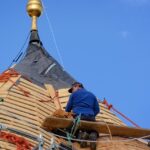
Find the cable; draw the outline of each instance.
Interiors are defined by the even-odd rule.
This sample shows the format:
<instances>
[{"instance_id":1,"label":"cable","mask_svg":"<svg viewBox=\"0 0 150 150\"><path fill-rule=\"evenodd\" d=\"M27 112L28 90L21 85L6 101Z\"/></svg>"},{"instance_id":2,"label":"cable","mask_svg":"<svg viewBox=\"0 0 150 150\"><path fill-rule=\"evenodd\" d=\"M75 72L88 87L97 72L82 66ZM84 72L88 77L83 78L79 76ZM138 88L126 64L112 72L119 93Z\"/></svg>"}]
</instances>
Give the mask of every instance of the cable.
<instances>
[{"instance_id":1,"label":"cable","mask_svg":"<svg viewBox=\"0 0 150 150\"><path fill-rule=\"evenodd\" d=\"M53 40L57 53L60 60L60 62L63 68L64 71L65 69L64 63L62 57L62 56L58 47L54 33L54 31L52 25L52 24L48 15L45 5L43 0L41 0L44 10L45 14L48 24L51 34L52 34Z\"/></svg>"},{"instance_id":2,"label":"cable","mask_svg":"<svg viewBox=\"0 0 150 150\"><path fill-rule=\"evenodd\" d=\"M140 138L134 138L122 140L111 140L105 141L107 140L101 141L96 141L86 140L82 140L73 138L70 140L74 141L79 142L84 142L97 143L109 143L107 142L112 143L118 142L116 143L121 142L128 142L136 140L141 139L149 138L150 136L150 135L146 135L148 136L138 137ZM51 133L50 132L48 133L59 138L64 138L62 139L68 140L68 138L64 136L61 136L57 134Z\"/></svg>"}]
</instances>

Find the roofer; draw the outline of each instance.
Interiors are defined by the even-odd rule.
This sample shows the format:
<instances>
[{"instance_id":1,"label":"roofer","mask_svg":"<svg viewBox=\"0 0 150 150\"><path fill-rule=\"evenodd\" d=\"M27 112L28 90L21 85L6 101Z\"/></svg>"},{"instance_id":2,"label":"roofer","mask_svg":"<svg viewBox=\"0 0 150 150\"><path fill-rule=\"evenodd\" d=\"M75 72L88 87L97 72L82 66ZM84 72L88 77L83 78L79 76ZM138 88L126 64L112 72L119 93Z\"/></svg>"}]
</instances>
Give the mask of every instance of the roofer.
<instances>
[{"instance_id":1,"label":"roofer","mask_svg":"<svg viewBox=\"0 0 150 150\"><path fill-rule=\"evenodd\" d=\"M74 117L81 115L81 120L91 121L95 121L96 114L97 115L100 111L100 110L99 106L98 101L95 95L85 89L82 83L76 82L74 83L73 83L71 88L67 91L70 93L72 93L67 104L66 108L66 112L68 112L72 111L74 115ZM97 132L93 131L88 132L86 131L80 131L78 137L78 138L86 140L87 139L96 141L94 140L96 140L98 136ZM94 150L96 149L96 145L93 141L91 144L90 142L91 149ZM80 145L83 148L87 146L87 143L85 142L81 142Z\"/></svg>"}]
</instances>

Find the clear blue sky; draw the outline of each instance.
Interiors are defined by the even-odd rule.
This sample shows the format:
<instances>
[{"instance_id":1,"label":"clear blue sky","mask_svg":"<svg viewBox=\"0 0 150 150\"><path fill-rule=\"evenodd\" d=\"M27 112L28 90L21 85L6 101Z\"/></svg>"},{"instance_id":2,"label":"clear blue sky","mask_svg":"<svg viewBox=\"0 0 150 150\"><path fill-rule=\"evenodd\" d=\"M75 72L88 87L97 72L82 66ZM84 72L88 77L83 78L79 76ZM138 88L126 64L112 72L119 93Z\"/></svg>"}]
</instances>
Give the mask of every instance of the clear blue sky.
<instances>
[{"instance_id":1,"label":"clear blue sky","mask_svg":"<svg viewBox=\"0 0 150 150\"><path fill-rule=\"evenodd\" d=\"M51 22L59 49L63 59L65 69L78 80L84 83L88 90L92 91L94 93L101 99L105 98L117 108L141 126L146 128L150 128L150 46L150 0L60 0L44 0L47 12ZM6 0L1 1L0 10L1 10L0 17L0 72L5 70L17 53L24 42L28 33L30 30L30 19L26 13L25 7L28 0ZM60 62L55 46L45 15L43 15L39 20L39 31L41 39L49 53L53 56Z\"/></svg>"}]
</instances>

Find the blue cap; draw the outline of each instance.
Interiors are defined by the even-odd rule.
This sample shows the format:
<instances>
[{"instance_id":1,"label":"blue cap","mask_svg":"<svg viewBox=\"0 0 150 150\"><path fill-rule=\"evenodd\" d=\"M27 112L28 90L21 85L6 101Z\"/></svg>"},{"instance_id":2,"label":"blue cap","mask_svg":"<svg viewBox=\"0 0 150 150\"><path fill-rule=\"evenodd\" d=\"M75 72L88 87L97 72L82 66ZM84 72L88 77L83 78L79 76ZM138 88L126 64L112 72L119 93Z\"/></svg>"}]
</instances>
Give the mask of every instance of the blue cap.
<instances>
[{"instance_id":1,"label":"blue cap","mask_svg":"<svg viewBox=\"0 0 150 150\"><path fill-rule=\"evenodd\" d=\"M75 82L71 85L73 86L67 91L70 93L72 93L73 89L74 86L79 85L79 87L84 88L83 84L79 82Z\"/></svg>"}]
</instances>

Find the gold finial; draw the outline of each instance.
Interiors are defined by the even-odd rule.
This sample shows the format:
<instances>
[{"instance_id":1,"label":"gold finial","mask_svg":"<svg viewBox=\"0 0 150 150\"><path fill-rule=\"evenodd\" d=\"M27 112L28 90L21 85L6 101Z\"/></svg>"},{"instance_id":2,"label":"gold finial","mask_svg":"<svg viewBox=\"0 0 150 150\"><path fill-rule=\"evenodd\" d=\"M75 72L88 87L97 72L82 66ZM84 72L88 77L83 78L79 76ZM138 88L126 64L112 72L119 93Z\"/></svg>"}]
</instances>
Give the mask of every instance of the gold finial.
<instances>
[{"instance_id":1,"label":"gold finial","mask_svg":"<svg viewBox=\"0 0 150 150\"><path fill-rule=\"evenodd\" d=\"M37 30L37 19L41 14L43 9L42 5L41 0L28 0L27 9L27 11L30 17L32 17L32 30Z\"/></svg>"}]
</instances>

